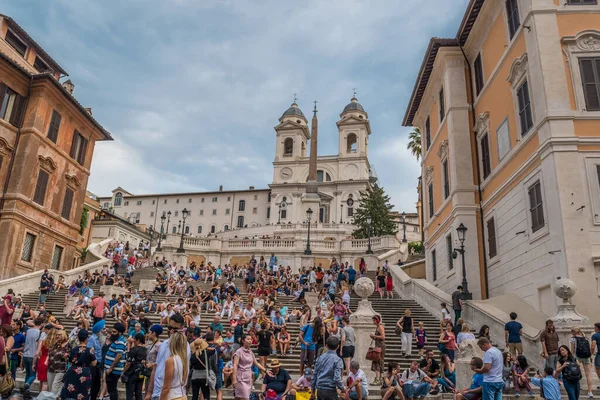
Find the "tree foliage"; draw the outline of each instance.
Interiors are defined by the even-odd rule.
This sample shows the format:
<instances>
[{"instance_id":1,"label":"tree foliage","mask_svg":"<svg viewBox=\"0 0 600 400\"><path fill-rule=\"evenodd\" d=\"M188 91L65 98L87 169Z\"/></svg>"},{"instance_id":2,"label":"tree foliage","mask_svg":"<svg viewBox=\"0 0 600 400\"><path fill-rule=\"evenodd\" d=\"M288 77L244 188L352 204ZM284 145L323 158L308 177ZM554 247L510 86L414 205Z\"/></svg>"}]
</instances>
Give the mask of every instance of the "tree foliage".
<instances>
[{"instance_id":1,"label":"tree foliage","mask_svg":"<svg viewBox=\"0 0 600 400\"><path fill-rule=\"evenodd\" d=\"M83 207L82 213L80 221L80 229L79 233L82 234L83 234L84 231L88 224L89 214L89 210L87 207Z\"/></svg>"},{"instance_id":2,"label":"tree foliage","mask_svg":"<svg viewBox=\"0 0 600 400\"><path fill-rule=\"evenodd\" d=\"M422 137L421 133L419 128L415 128L409 135L409 141L407 145L407 149L411 151L412 155L416 157L417 161L419 161L421 157L422 151L421 143Z\"/></svg>"},{"instance_id":3,"label":"tree foliage","mask_svg":"<svg viewBox=\"0 0 600 400\"><path fill-rule=\"evenodd\" d=\"M358 207L353 216L353 224L357 227L353 234L356 238L378 237L388 235L395 235L397 231L397 225L389 214L393 207L390 203L390 197L385 193L384 189L376 183L360 193L360 198ZM371 235L369 235L369 225L366 218L370 216L372 220L370 225L371 231Z\"/></svg>"}]
</instances>

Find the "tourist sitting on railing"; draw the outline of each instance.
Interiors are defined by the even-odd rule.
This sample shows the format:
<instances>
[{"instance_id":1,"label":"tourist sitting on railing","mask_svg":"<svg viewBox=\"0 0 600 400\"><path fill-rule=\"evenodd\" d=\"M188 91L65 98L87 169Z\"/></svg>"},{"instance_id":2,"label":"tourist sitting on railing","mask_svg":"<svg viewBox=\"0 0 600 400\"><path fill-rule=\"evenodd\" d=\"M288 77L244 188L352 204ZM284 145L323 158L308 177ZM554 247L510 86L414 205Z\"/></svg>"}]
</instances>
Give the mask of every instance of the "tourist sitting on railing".
<instances>
[{"instance_id":1,"label":"tourist sitting on railing","mask_svg":"<svg viewBox=\"0 0 600 400\"><path fill-rule=\"evenodd\" d=\"M67 300L70 296L71 297L75 296L79 294L79 289L76 285L76 281L74 279L69 287L67 292L65 296L64 306L68 305L67 304Z\"/></svg>"}]
</instances>

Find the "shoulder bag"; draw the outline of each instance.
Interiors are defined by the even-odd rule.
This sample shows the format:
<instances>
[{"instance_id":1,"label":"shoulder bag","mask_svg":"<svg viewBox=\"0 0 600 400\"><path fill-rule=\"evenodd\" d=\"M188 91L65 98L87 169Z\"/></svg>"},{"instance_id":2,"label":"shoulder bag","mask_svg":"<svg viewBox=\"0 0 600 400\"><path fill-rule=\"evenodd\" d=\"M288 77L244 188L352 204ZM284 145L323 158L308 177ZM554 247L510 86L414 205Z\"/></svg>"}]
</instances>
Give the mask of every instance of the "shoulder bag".
<instances>
[{"instance_id":1,"label":"shoulder bag","mask_svg":"<svg viewBox=\"0 0 600 400\"><path fill-rule=\"evenodd\" d=\"M381 359L382 353L382 349L374 346L373 347L374 341L373 339L367 351L366 355L366 359L370 361L380 361Z\"/></svg>"}]
</instances>

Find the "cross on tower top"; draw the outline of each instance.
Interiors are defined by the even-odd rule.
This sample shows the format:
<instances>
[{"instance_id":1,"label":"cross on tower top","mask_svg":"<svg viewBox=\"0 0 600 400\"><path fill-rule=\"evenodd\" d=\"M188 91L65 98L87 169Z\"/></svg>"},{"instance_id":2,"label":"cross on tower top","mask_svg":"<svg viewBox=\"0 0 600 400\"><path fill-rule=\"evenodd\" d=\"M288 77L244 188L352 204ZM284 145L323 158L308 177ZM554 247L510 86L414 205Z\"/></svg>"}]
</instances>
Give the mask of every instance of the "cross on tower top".
<instances>
[{"instance_id":1,"label":"cross on tower top","mask_svg":"<svg viewBox=\"0 0 600 400\"><path fill-rule=\"evenodd\" d=\"M318 103L315 99L314 104L314 109L313 111L315 117L318 111L317 110L317 103Z\"/></svg>"},{"instance_id":2,"label":"cross on tower top","mask_svg":"<svg viewBox=\"0 0 600 400\"><path fill-rule=\"evenodd\" d=\"M353 96L356 97L356 92L357 94L356 90L356 87L353 87Z\"/></svg>"},{"instance_id":3,"label":"cross on tower top","mask_svg":"<svg viewBox=\"0 0 600 400\"><path fill-rule=\"evenodd\" d=\"M294 98L294 103L298 102L297 101L297 93L294 92L293 94Z\"/></svg>"}]
</instances>

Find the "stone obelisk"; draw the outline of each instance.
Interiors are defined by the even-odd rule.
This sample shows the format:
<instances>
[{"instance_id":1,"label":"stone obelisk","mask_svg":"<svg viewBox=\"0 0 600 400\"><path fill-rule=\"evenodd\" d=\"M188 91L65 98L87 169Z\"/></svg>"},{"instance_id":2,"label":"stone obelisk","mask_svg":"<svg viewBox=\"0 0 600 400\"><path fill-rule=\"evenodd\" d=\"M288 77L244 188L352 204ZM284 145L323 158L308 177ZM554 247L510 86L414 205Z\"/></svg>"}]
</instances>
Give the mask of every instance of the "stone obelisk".
<instances>
[{"instance_id":1,"label":"stone obelisk","mask_svg":"<svg viewBox=\"0 0 600 400\"><path fill-rule=\"evenodd\" d=\"M314 227L314 222L318 221L320 206L320 198L318 193L317 170L318 138L318 127L317 110L316 106L317 102L315 101L311 126L310 148L309 167L308 181L307 182L305 192L301 198L303 215L304 217L308 217L308 210L310 209L312 213L312 218L310 222ZM305 268L312 268L314 265L314 257L311 255L301 255L301 265Z\"/></svg>"}]
</instances>

